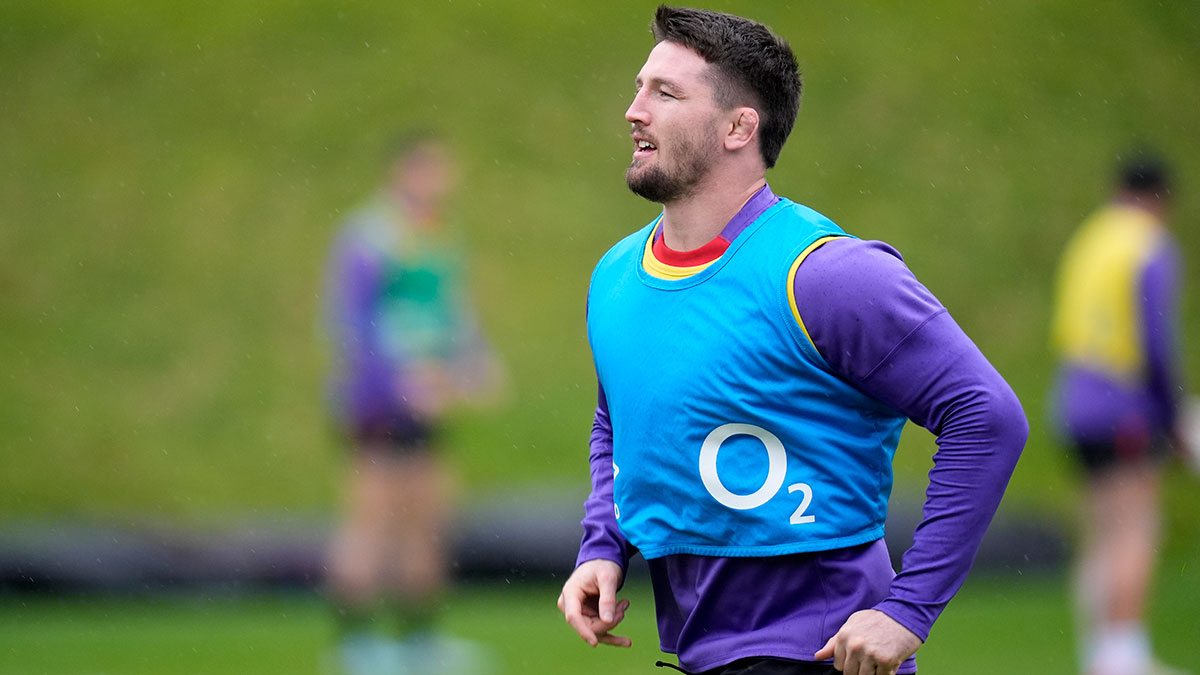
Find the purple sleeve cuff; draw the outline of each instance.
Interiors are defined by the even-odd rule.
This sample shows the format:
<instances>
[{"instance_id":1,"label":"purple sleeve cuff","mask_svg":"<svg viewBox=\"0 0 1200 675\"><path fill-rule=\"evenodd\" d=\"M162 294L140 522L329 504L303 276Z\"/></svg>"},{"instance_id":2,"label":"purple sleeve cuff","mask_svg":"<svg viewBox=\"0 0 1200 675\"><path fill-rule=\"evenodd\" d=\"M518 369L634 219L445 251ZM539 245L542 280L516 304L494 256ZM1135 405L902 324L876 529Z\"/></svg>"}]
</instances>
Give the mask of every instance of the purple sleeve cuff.
<instances>
[{"instance_id":1,"label":"purple sleeve cuff","mask_svg":"<svg viewBox=\"0 0 1200 675\"><path fill-rule=\"evenodd\" d=\"M1029 431L1017 396L935 298L909 271L895 250L882 243L849 239L832 241L813 252L799 268L794 282L798 309L817 348L834 373L938 435L922 519L887 599L875 606L924 639L938 615L966 578L982 537L1002 497Z\"/></svg>"},{"instance_id":2,"label":"purple sleeve cuff","mask_svg":"<svg viewBox=\"0 0 1200 675\"><path fill-rule=\"evenodd\" d=\"M923 643L927 641L933 621L927 619L922 611L914 611L913 607L905 602L889 598L872 608L885 614L917 636Z\"/></svg>"},{"instance_id":3,"label":"purple sleeve cuff","mask_svg":"<svg viewBox=\"0 0 1200 675\"><path fill-rule=\"evenodd\" d=\"M582 523L584 532L575 566L592 559L606 559L617 563L626 571L632 548L620 531L615 517L613 489L612 430L606 398L601 387L590 440L590 454L589 459L592 489L584 505L585 514Z\"/></svg>"}]
</instances>

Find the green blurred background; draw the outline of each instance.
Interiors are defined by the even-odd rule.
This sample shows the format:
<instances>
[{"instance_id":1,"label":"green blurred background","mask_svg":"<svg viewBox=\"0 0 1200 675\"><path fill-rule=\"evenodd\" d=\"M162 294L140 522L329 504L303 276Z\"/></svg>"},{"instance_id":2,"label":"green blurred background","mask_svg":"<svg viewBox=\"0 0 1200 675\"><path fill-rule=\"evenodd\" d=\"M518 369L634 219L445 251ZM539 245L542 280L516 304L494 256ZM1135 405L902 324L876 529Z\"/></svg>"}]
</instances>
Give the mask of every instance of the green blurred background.
<instances>
[{"instance_id":1,"label":"green blurred background","mask_svg":"<svg viewBox=\"0 0 1200 675\"><path fill-rule=\"evenodd\" d=\"M457 413L450 452L464 479L466 496L549 487L583 495L587 488L586 441L596 390L582 323L589 268L613 241L655 216L656 207L629 194L620 177L631 152L623 115L646 54L654 2L548 3L525 1L336 2L269 0L229 3L10 0L0 4L0 439L0 521L71 519L206 524L254 514L327 515L336 507L345 459L327 423L321 399L325 358L318 321L322 267L334 228L381 181L388 140L412 126L445 131L462 165L463 187L453 213L469 241L473 283L486 330L510 367L513 395L498 411ZM1049 292L1057 254L1072 228L1106 196L1115 157L1136 143L1159 147L1176 166L1178 235L1188 260L1187 285L1200 289L1200 7L1194 2L1014 1L1006 2L704 2L703 6L755 17L791 40L806 80L800 118L770 180L775 191L822 211L853 233L894 244L1015 388L1033 429L1006 503L1070 523L1079 491L1043 410L1052 363L1046 344ZM977 644L994 642L997 673L1031 656L1021 644L1042 641L1059 667L1029 672L1069 672L1070 632L1063 579L973 581L939 623L921 672L984 672ZM1155 629L1192 637L1200 599L1200 499L1195 478L1175 473L1168 486L1167 540ZM489 588L455 596L466 627L492 610L545 637L512 637L563 648L545 672L621 670L566 639L548 587L505 594ZM82 606L59 600L0 601L0 626L44 627L45 653L62 652L93 614L154 612L155 604ZM210 602L201 613L261 618L305 645L325 621L311 598ZM909 428L898 455L899 494L919 492L934 446L929 433ZM69 666L19 659L15 638L0 638L0 672L73 672ZM653 625L643 616L640 662L628 672L651 672ZM1167 641L1160 651L1199 668L1197 656ZM1186 315L1185 334L1200 336L1200 308ZM232 672L228 666L199 666L182 672ZM146 672L129 663L103 667L112 672ZM287 610L307 618L278 623ZM965 662L938 662L959 651Z\"/></svg>"}]
</instances>

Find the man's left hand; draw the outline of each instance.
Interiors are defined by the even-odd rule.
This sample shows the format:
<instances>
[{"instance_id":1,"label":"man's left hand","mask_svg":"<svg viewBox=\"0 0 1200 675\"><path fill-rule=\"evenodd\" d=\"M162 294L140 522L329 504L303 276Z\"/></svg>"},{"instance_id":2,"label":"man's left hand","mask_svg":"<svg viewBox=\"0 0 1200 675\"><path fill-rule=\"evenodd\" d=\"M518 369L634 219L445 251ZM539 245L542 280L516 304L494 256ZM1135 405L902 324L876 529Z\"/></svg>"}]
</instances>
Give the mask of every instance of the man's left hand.
<instances>
[{"instance_id":1,"label":"man's left hand","mask_svg":"<svg viewBox=\"0 0 1200 675\"><path fill-rule=\"evenodd\" d=\"M818 662L833 658L835 668L849 675L895 675L900 665L923 644L919 637L882 612L869 609L853 613L841 628L814 657Z\"/></svg>"}]
</instances>

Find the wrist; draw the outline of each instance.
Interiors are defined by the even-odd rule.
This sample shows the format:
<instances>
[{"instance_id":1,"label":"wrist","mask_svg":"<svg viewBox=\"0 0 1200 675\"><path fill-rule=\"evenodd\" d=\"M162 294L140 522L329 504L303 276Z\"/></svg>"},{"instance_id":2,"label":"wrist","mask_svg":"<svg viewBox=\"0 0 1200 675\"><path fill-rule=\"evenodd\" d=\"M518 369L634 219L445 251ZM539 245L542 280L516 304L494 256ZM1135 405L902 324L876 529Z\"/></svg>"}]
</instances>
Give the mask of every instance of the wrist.
<instances>
[{"instance_id":1,"label":"wrist","mask_svg":"<svg viewBox=\"0 0 1200 675\"><path fill-rule=\"evenodd\" d=\"M893 598L889 598L871 608L881 613L910 632L923 643L927 640L931 627L932 622L926 622L922 612L910 603Z\"/></svg>"}]
</instances>

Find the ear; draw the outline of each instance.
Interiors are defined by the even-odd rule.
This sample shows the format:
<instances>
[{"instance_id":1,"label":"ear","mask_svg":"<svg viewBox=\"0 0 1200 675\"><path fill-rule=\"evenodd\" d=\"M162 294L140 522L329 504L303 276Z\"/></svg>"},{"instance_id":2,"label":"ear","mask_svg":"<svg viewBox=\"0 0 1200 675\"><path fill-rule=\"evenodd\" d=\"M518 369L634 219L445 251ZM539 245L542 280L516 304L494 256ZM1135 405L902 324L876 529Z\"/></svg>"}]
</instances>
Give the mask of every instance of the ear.
<instances>
[{"instance_id":1,"label":"ear","mask_svg":"<svg viewBox=\"0 0 1200 675\"><path fill-rule=\"evenodd\" d=\"M731 112L730 125L724 139L725 149L731 151L737 151L749 145L755 140L759 124L759 113L752 107L738 107Z\"/></svg>"}]
</instances>

